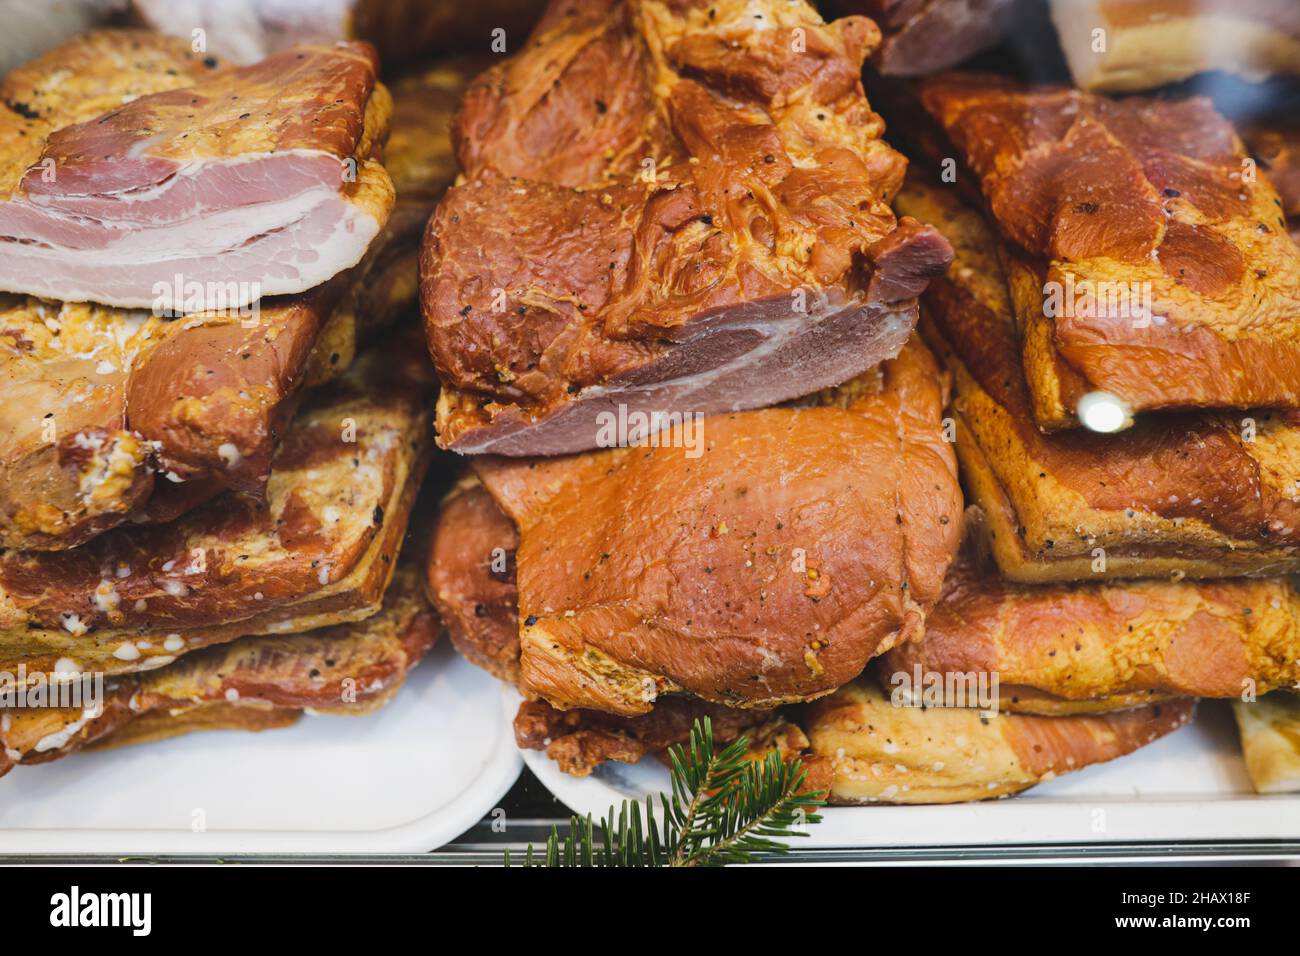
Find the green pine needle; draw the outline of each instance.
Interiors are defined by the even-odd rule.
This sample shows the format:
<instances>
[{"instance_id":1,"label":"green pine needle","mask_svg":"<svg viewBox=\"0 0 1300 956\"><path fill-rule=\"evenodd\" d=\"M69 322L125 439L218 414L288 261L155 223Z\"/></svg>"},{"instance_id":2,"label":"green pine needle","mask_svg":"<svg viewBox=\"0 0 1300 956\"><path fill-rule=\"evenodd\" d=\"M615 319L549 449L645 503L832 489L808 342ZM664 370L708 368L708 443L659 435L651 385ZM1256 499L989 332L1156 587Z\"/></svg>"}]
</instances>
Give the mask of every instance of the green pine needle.
<instances>
[{"instance_id":1,"label":"green pine needle","mask_svg":"<svg viewBox=\"0 0 1300 956\"><path fill-rule=\"evenodd\" d=\"M714 866L751 862L757 854L785 854L789 849L783 840L807 835L806 826L820 822L821 816L805 809L824 805L824 792L803 790L806 773L800 760L788 761L773 750L761 762L744 759L750 742L743 737L717 752L709 719L695 721L688 744L669 747L671 794L658 794L661 821L656 819L655 798L646 797L644 820L631 800L610 808L596 841L592 818L570 817L569 831L563 842L553 826L542 859L528 845L524 866L573 867L673 867ZM505 852L505 866L511 865L509 850Z\"/></svg>"}]
</instances>

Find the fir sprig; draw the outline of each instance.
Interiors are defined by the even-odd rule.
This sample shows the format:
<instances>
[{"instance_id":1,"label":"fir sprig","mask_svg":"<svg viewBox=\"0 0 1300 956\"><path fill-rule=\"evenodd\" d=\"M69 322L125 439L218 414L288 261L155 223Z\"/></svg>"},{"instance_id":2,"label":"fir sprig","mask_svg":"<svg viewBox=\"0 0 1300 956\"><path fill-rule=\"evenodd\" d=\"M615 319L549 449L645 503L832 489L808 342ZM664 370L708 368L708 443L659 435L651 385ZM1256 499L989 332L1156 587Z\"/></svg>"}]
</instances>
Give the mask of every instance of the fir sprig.
<instances>
[{"instance_id":1,"label":"fir sprig","mask_svg":"<svg viewBox=\"0 0 1300 956\"><path fill-rule=\"evenodd\" d=\"M783 854L789 850L783 839L807 835L805 827L822 819L807 809L824 805L823 792L802 789L807 773L799 759L788 760L774 750L760 760L746 760L749 740L742 737L720 751L715 748L710 719L696 720L687 747L676 745L668 749L672 794L658 794L663 824L656 820L655 797L646 796L644 821L634 801L623 801L620 807L612 806L600 825L601 839L596 841L592 817L571 817L568 835L562 840L553 826L543 856L535 853L531 843L525 853L524 866L573 867L677 867L712 866L751 862L758 853ZM507 849L504 863L512 863Z\"/></svg>"}]
</instances>

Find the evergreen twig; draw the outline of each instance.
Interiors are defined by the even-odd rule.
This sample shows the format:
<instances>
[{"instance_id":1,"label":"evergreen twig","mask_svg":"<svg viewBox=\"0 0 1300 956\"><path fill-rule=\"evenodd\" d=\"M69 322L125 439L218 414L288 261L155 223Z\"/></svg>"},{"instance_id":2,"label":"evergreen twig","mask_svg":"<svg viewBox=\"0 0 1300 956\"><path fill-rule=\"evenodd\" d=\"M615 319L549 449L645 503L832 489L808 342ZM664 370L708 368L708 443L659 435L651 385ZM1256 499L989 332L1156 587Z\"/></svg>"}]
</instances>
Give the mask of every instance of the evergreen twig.
<instances>
[{"instance_id":1,"label":"evergreen twig","mask_svg":"<svg viewBox=\"0 0 1300 956\"><path fill-rule=\"evenodd\" d=\"M596 842L592 817L571 817L568 835L562 840L553 826L542 856L529 844L522 865L557 867L689 867L751 862L757 853L782 854L790 850L784 839L808 835L804 827L821 821L821 816L808 810L824 805L824 792L803 790L807 774L800 760L788 760L774 750L758 761L747 760L748 738L741 738L720 751L716 750L710 719L696 720L686 746L675 745L668 750L671 779L670 793L658 795L662 818L662 829L655 815L655 798L646 796L644 820L633 800L611 807L600 825L600 842ZM512 863L506 850L505 865Z\"/></svg>"}]
</instances>

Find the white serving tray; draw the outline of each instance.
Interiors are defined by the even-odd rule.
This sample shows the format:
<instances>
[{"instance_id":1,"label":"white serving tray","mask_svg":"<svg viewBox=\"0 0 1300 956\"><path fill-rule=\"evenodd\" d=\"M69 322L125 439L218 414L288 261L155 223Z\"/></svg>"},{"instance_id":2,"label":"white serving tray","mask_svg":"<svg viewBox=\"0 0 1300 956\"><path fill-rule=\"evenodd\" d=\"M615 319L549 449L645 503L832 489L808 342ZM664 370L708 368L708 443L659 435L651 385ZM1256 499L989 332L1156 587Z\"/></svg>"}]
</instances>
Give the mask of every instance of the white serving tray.
<instances>
[{"instance_id":1,"label":"white serving tray","mask_svg":"<svg viewBox=\"0 0 1300 956\"><path fill-rule=\"evenodd\" d=\"M492 677L460 658L445 640L439 643L386 708L365 717L305 716L293 727L262 732L206 732L99 753L77 754L46 765L18 766L0 781L0 854L29 853L115 854L358 853L430 851L455 838L489 813L518 777L522 765ZM207 829L195 833L194 821L201 815Z\"/></svg>"},{"instance_id":2,"label":"white serving tray","mask_svg":"<svg viewBox=\"0 0 1300 956\"><path fill-rule=\"evenodd\" d=\"M1300 794L1263 796L1253 792L1242 761L1234 720L1226 702L1202 702L1193 723L1133 754L1071 774L1007 799L954 805L833 807L821 810L824 821L807 829L807 836L790 842L796 848L980 846L997 845L1300 839ZM577 814L604 819L611 804L669 790L669 773L658 760L648 759L634 765L608 763L585 779L565 775L540 751L524 751L525 764L557 798ZM506 689L504 709L513 715L520 699L512 687Z\"/></svg>"}]
</instances>

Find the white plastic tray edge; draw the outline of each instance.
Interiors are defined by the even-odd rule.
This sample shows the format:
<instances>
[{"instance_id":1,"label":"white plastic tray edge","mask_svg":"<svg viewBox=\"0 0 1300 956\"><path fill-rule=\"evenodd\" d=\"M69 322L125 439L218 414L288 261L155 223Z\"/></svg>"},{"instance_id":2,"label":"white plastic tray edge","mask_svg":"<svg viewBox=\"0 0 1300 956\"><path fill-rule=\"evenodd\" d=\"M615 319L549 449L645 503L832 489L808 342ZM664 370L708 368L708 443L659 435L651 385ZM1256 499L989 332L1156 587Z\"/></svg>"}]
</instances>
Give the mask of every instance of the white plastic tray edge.
<instances>
[{"instance_id":1,"label":"white plastic tray edge","mask_svg":"<svg viewBox=\"0 0 1300 956\"><path fill-rule=\"evenodd\" d=\"M8 779L0 779L0 805L7 799L5 785L19 775L34 775L59 767L65 775L79 760L165 760L159 749L221 745L222 751L253 755L261 740L283 744L288 738L281 735L329 732L329 722L342 722L343 728L384 717L389 722L381 733L406 735L414 743L395 746L390 738L390 757L402 747L417 746L425 734L460 734L458 739L473 748L478 769L464 785L427 812L391 826L371 828L236 827L202 832L176 828L23 825L22 810L11 806L5 816L0 816L0 854L111 854L116 856L147 856L153 854L237 855L238 853L410 853L434 850L469 829L493 808L520 776L522 761L508 723L502 724L492 688L496 681L455 654L443 641L410 677L407 685L383 711L363 717L305 717L298 727L265 732L265 736L234 731L198 733L155 744L134 746L100 754L75 755L48 765L14 768ZM120 793L96 793L93 772L86 778L85 800L123 800L132 798ZM344 809L360 817L368 811L368 804ZM278 792L273 780L263 787L263 792ZM303 773L303 767L287 767L285 773ZM462 767L445 767L447 773L464 772ZM27 778L27 791L39 778Z\"/></svg>"}]
</instances>

